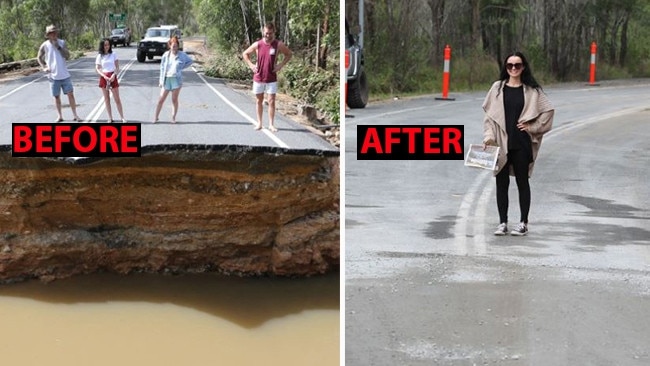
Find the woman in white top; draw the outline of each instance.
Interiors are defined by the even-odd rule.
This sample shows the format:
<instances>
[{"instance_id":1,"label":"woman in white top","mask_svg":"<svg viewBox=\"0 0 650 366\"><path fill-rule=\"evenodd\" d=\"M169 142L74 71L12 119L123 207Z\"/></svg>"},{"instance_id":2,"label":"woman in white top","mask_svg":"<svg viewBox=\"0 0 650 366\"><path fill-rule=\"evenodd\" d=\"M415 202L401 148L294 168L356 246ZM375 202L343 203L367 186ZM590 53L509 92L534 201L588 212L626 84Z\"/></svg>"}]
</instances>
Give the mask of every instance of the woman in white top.
<instances>
[{"instance_id":1,"label":"woman in white top","mask_svg":"<svg viewBox=\"0 0 650 366\"><path fill-rule=\"evenodd\" d=\"M119 113L123 123L127 122L124 116L119 91L119 86L117 78L119 71L119 63L117 55L112 52L112 48L110 40L104 38L100 43L97 57L96 60L96 70L100 77L99 80L99 86L102 90L106 109L108 116L108 123L112 123L113 119L109 92L111 90Z\"/></svg>"}]
</instances>

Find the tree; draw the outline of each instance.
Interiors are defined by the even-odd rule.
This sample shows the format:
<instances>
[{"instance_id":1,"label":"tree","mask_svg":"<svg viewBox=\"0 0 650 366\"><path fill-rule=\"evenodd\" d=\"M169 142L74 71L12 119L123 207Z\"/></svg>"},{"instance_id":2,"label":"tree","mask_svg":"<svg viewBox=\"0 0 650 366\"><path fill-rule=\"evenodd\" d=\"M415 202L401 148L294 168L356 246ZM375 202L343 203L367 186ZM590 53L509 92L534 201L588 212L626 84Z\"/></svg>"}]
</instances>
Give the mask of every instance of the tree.
<instances>
[{"instance_id":1,"label":"tree","mask_svg":"<svg viewBox=\"0 0 650 366\"><path fill-rule=\"evenodd\" d=\"M589 45L595 41L599 47L599 61L603 66L610 65L629 74L648 75L650 71L650 23L650 0L457 0L453 1L435 0L365 0L365 26L363 30L368 67L373 70L371 84L383 92L408 91L424 79L413 76L438 72L445 44L450 44L454 50L455 60L465 59L468 64L466 77L471 79L481 67L476 62L489 58L500 64L506 55L518 49L531 57L538 70L558 80L572 80L584 78L589 66ZM346 15L351 23L356 25L358 0L346 0Z\"/></svg>"}]
</instances>

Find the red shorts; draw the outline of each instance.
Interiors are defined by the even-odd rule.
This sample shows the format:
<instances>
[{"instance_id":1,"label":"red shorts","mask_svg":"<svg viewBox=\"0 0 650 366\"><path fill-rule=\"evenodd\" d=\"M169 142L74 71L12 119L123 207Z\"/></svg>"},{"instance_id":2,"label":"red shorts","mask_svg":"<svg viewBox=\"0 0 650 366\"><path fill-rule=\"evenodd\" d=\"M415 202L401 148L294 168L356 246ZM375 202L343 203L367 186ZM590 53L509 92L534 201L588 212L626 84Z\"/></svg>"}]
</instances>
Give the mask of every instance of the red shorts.
<instances>
[{"instance_id":1,"label":"red shorts","mask_svg":"<svg viewBox=\"0 0 650 366\"><path fill-rule=\"evenodd\" d=\"M104 78L100 76L99 81L99 87L102 88L106 88L107 84L107 82ZM110 87L113 88L118 88L119 86L117 78L116 78L111 82ZM113 74L113 72L106 72L105 75L110 78Z\"/></svg>"}]
</instances>

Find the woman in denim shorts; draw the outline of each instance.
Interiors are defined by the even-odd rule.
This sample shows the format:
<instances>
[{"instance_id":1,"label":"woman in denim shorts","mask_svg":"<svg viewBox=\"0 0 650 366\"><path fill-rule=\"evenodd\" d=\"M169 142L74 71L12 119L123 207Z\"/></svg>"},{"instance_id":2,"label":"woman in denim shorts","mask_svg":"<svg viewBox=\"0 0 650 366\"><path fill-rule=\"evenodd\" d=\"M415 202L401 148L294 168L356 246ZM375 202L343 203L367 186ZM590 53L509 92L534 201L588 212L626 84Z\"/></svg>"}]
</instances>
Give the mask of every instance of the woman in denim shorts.
<instances>
[{"instance_id":1,"label":"woman in denim shorts","mask_svg":"<svg viewBox=\"0 0 650 366\"><path fill-rule=\"evenodd\" d=\"M160 112L168 94L171 92L172 96L172 123L176 123L176 117L178 110L178 98L182 84L182 70L190 66L193 62L191 58L185 53L179 50L179 42L177 37L173 35L168 44L169 50L164 53L162 57L160 66L159 87L161 87L161 93L157 104L153 123L158 122Z\"/></svg>"}]
</instances>

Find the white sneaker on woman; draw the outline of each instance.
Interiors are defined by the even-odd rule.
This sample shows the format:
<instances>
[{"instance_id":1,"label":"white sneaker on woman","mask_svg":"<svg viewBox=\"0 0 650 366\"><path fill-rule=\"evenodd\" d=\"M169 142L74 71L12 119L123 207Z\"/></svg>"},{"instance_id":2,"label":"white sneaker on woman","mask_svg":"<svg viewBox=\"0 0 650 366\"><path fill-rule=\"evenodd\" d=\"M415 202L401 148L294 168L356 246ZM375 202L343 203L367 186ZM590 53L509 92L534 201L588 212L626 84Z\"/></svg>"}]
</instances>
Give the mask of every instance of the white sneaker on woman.
<instances>
[{"instance_id":1,"label":"white sneaker on woman","mask_svg":"<svg viewBox=\"0 0 650 366\"><path fill-rule=\"evenodd\" d=\"M508 232L507 225L506 223L502 223L498 225L497 229L494 233L494 235L499 236L503 236L507 234Z\"/></svg>"},{"instance_id":2,"label":"white sneaker on woman","mask_svg":"<svg viewBox=\"0 0 650 366\"><path fill-rule=\"evenodd\" d=\"M520 222L511 233L511 235L516 236L523 236L527 235L528 230L527 228L527 224Z\"/></svg>"}]
</instances>

